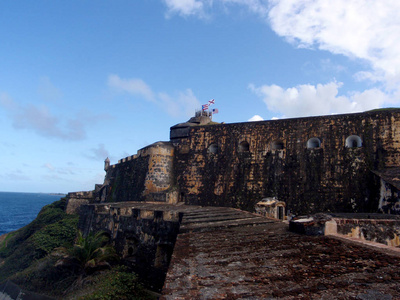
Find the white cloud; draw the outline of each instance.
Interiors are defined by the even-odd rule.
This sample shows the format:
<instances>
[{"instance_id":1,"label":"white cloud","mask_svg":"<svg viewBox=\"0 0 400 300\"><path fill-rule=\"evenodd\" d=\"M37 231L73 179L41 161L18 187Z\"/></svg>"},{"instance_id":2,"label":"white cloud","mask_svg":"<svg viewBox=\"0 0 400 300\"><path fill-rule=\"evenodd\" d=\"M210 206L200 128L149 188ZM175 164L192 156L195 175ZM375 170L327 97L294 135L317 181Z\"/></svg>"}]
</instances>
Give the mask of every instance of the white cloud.
<instances>
[{"instance_id":1,"label":"white cloud","mask_svg":"<svg viewBox=\"0 0 400 300\"><path fill-rule=\"evenodd\" d=\"M183 92L179 92L174 98L165 93L159 93L160 105L167 110L168 114L174 117L184 116L187 117L193 116L196 109L200 108L200 103L193 93L191 89L187 89Z\"/></svg>"},{"instance_id":2,"label":"white cloud","mask_svg":"<svg viewBox=\"0 0 400 300\"><path fill-rule=\"evenodd\" d=\"M54 86L49 77L41 77L40 80L38 90L39 95L45 100L48 101L55 101L59 100L62 96L61 92L58 88Z\"/></svg>"},{"instance_id":3,"label":"white cloud","mask_svg":"<svg viewBox=\"0 0 400 300\"><path fill-rule=\"evenodd\" d=\"M31 178L23 174L20 171L15 173L8 173L3 175L5 176L2 176L4 180L15 181L31 181Z\"/></svg>"},{"instance_id":4,"label":"white cloud","mask_svg":"<svg viewBox=\"0 0 400 300\"><path fill-rule=\"evenodd\" d=\"M126 92L133 95L137 95L142 96L147 100L154 101L154 95L150 87L141 79L136 78L128 79L122 79L117 75L113 74L108 76L108 86L113 88L121 92Z\"/></svg>"},{"instance_id":5,"label":"white cloud","mask_svg":"<svg viewBox=\"0 0 400 300\"><path fill-rule=\"evenodd\" d=\"M104 160L108 157L110 157L109 151L105 149L105 145L101 143L102 144L98 144L97 148L94 148L90 149L91 153L92 154L88 155L86 156L88 157L95 160Z\"/></svg>"},{"instance_id":6,"label":"white cloud","mask_svg":"<svg viewBox=\"0 0 400 300\"><path fill-rule=\"evenodd\" d=\"M48 177L54 176L54 178L52 178L52 180L57 179L63 179L57 175L55 174L64 175L74 175L75 173L72 168L68 168L56 167L50 163L45 163L42 167L51 173L51 175L43 175L46 176L50 176Z\"/></svg>"},{"instance_id":7,"label":"white cloud","mask_svg":"<svg viewBox=\"0 0 400 300\"><path fill-rule=\"evenodd\" d=\"M249 122L258 121L262 121L264 120L261 116L257 115L255 115L248 120Z\"/></svg>"},{"instance_id":8,"label":"white cloud","mask_svg":"<svg viewBox=\"0 0 400 300\"><path fill-rule=\"evenodd\" d=\"M283 117L289 117L310 116L337 113L342 113L359 112L381 107L384 102L389 102L390 100L386 94L377 89L370 89L363 92L353 92L347 96L338 96L339 89L343 84L335 82L331 82L326 84L311 85L307 84L285 89L276 85L265 85L258 87L251 85L248 88L261 97L271 112L281 113Z\"/></svg>"},{"instance_id":9,"label":"white cloud","mask_svg":"<svg viewBox=\"0 0 400 300\"><path fill-rule=\"evenodd\" d=\"M172 96L164 92L154 93L150 88L143 80L139 79L122 79L117 75L110 75L108 80L108 84L111 88L124 91L134 96L134 95L138 94L138 90L141 91L145 91L145 93L139 92L143 95L151 95L151 101L167 112L170 116L178 118L182 116L187 117L193 116L196 108L200 108L200 103L196 97L193 93L191 89L185 89L187 90L177 92L176 94ZM141 83L137 85L132 83ZM139 88L135 88L138 86L144 89ZM144 98L149 99L148 96Z\"/></svg>"},{"instance_id":10,"label":"white cloud","mask_svg":"<svg viewBox=\"0 0 400 300\"><path fill-rule=\"evenodd\" d=\"M45 168L49 170L50 171L54 171L55 168L54 167L51 163L46 163L42 166Z\"/></svg>"},{"instance_id":11,"label":"white cloud","mask_svg":"<svg viewBox=\"0 0 400 300\"><path fill-rule=\"evenodd\" d=\"M270 0L271 8L269 12L269 20L272 28L278 35L282 36L299 47L314 47L350 57L362 59L368 62L376 73L383 72L385 80L389 82L395 79L400 72L400 20L398 12L400 11L400 2L396 0L338 0L329 2L324 0ZM373 76L376 80L377 76Z\"/></svg>"},{"instance_id":12,"label":"white cloud","mask_svg":"<svg viewBox=\"0 0 400 300\"><path fill-rule=\"evenodd\" d=\"M266 16L268 12L269 9L268 0L221 0L222 3L227 4L236 4L245 6L252 12L257 14L261 16Z\"/></svg>"},{"instance_id":13,"label":"white cloud","mask_svg":"<svg viewBox=\"0 0 400 300\"><path fill-rule=\"evenodd\" d=\"M237 5L246 6L248 10L261 16L266 17L268 13L268 0L163 0L168 10L166 16L169 17L174 14L177 14L183 17L191 16L195 16L201 18L207 17L206 11L213 7L215 3L221 4L226 12L228 5Z\"/></svg>"},{"instance_id":14,"label":"white cloud","mask_svg":"<svg viewBox=\"0 0 400 300\"><path fill-rule=\"evenodd\" d=\"M40 107L30 104L26 106L21 106L18 110L14 112L13 119L13 126L17 129L25 129L30 128L34 130L42 135L47 136L58 136L63 135L58 126L58 118L50 113L46 106L40 106Z\"/></svg>"},{"instance_id":15,"label":"white cloud","mask_svg":"<svg viewBox=\"0 0 400 300\"><path fill-rule=\"evenodd\" d=\"M211 1L193 0L163 0L163 1L166 5L168 9L167 17L168 16L175 13L176 13L182 16L187 16L194 15L203 16L204 14L204 3L210 2Z\"/></svg>"},{"instance_id":16,"label":"white cloud","mask_svg":"<svg viewBox=\"0 0 400 300\"><path fill-rule=\"evenodd\" d=\"M301 48L316 48L329 51L335 54L341 54L351 58L360 59L368 63L372 70L365 70L355 76L358 80L365 79L384 82L389 89L397 89L400 82L400 0L337 0L333 1L319 0L164 0L169 12L185 16L193 15L200 16L204 13L204 8L212 8L218 3L226 7L230 5L239 5L245 7L250 11L268 20L271 27L277 34L285 38L291 43Z\"/></svg>"},{"instance_id":17,"label":"white cloud","mask_svg":"<svg viewBox=\"0 0 400 300\"><path fill-rule=\"evenodd\" d=\"M19 169L14 169L9 172L5 172L7 173L0 174L0 180L1 178L3 182L7 182L7 181L11 182L18 181L30 181L33 179L28 176L24 174L24 172Z\"/></svg>"},{"instance_id":18,"label":"white cloud","mask_svg":"<svg viewBox=\"0 0 400 300\"><path fill-rule=\"evenodd\" d=\"M335 82L325 84L311 85L306 84L286 89L275 85L265 85L257 88L253 87L253 91L262 96L269 109L275 112L280 112L287 116L311 115L363 111L373 108L380 107L385 104L399 104L395 97L400 95L400 0L338 0L334 1L318 0L189 0L164 0L170 12L176 13L183 16L194 15L201 15L206 8L211 8L217 4L222 4L224 8L234 5L245 7L250 11L267 20L273 31L297 47L325 50L335 54L345 55L350 58L359 60L366 68L353 74L356 81L367 81L377 84L384 84L382 89L373 88L360 92L350 92L345 96L338 96L338 90L342 84ZM329 60L320 61L319 69L336 73L347 71L345 67L335 64Z\"/></svg>"},{"instance_id":19,"label":"white cloud","mask_svg":"<svg viewBox=\"0 0 400 300\"><path fill-rule=\"evenodd\" d=\"M5 93L0 93L0 105L7 110L15 110L19 107L17 105L9 95Z\"/></svg>"},{"instance_id":20,"label":"white cloud","mask_svg":"<svg viewBox=\"0 0 400 300\"><path fill-rule=\"evenodd\" d=\"M66 119L51 112L47 106L43 105L32 105L34 104L21 105L5 94L0 94L0 104L9 114L12 120L12 124L15 129L22 129L31 130L42 136L52 138L57 138L65 140L82 140L86 138L86 127L98 121L108 119L109 115L93 115L89 112L82 112L77 114L72 118Z\"/></svg>"}]
</instances>

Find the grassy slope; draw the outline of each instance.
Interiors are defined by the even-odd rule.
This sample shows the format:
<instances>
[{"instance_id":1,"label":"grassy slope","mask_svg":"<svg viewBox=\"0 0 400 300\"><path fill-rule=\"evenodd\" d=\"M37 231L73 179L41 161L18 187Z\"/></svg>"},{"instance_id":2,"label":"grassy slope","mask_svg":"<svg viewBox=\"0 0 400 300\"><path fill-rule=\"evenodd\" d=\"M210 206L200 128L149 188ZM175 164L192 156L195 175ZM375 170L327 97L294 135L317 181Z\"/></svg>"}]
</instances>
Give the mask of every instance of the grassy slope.
<instances>
[{"instance_id":1,"label":"grassy slope","mask_svg":"<svg viewBox=\"0 0 400 300\"><path fill-rule=\"evenodd\" d=\"M76 235L77 229L78 215L67 215L64 211L65 201L63 199L46 206L41 210L36 219L26 226L18 230L7 235L6 239L0 244L0 257L2 261L0 268L0 283L13 274L22 271L30 266L33 262L42 258L48 254L56 247L68 244L72 244Z\"/></svg>"}]
</instances>

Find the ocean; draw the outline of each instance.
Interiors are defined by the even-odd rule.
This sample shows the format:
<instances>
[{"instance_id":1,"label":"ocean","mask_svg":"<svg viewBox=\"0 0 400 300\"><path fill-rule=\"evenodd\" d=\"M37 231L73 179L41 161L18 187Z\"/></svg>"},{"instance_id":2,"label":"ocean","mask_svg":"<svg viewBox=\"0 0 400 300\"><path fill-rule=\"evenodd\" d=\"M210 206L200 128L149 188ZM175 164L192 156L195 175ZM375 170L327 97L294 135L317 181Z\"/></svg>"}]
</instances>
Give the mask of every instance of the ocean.
<instances>
[{"instance_id":1,"label":"ocean","mask_svg":"<svg viewBox=\"0 0 400 300\"><path fill-rule=\"evenodd\" d=\"M16 230L28 224L35 219L42 207L60 199L63 195L53 195L42 193L29 193L7 192L0 192L0 235Z\"/></svg>"}]
</instances>

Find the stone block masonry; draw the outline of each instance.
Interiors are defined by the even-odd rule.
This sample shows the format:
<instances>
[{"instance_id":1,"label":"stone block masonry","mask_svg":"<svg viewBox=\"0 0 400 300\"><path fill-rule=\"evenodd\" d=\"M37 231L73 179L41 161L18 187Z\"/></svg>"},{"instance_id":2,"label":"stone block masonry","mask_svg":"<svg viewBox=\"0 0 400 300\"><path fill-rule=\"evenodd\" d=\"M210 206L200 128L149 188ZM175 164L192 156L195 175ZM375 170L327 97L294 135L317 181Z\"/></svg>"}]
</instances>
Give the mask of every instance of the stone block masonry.
<instances>
[{"instance_id":1,"label":"stone block masonry","mask_svg":"<svg viewBox=\"0 0 400 300\"><path fill-rule=\"evenodd\" d=\"M228 206L253 211L255 204L265 197L273 197L286 203L286 209L295 214L303 214L319 212L378 212L380 195L380 177L370 171L400 166L400 109L384 111L374 111L363 113L244 123L189 126L187 135L174 139L175 153L174 172L181 200L187 204L217 206ZM173 131L175 127L171 127L171 137L175 136Z\"/></svg>"},{"instance_id":2,"label":"stone block masonry","mask_svg":"<svg viewBox=\"0 0 400 300\"><path fill-rule=\"evenodd\" d=\"M157 201L173 203L177 203L177 194L172 188L174 180L173 173L174 147L168 142L158 142L141 149L140 149L136 155L120 160L118 164L108 167L105 180L97 198L97 202L111 202L134 201Z\"/></svg>"},{"instance_id":3,"label":"stone block masonry","mask_svg":"<svg viewBox=\"0 0 400 300\"><path fill-rule=\"evenodd\" d=\"M173 249L176 237L178 233L183 207L176 207L166 204L159 204L139 202L119 202L121 203L101 204L94 204L82 206L81 210L80 219L78 226L85 236L90 232L104 231L109 235L114 246L118 254L124 262L128 265L154 290L160 290L163 284L165 276Z\"/></svg>"},{"instance_id":4,"label":"stone block masonry","mask_svg":"<svg viewBox=\"0 0 400 300\"><path fill-rule=\"evenodd\" d=\"M72 192L67 194L66 199L67 199L66 212L68 214L79 214L81 206L84 205L91 203L94 201L94 194L92 191L86 192L88 191L85 191L81 192Z\"/></svg>"}]
</instances>

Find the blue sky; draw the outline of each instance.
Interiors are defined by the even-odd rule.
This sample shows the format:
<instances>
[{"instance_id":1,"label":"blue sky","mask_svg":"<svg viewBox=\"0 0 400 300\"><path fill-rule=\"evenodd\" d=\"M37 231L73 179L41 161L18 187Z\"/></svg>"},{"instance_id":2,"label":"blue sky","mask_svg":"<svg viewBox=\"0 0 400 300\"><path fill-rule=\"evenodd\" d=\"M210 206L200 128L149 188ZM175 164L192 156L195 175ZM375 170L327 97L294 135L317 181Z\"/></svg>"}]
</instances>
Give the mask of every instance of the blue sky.
<instances>
[{"instance_id":1,"label":"blue sky","mask_svg":"<svg viewBox=\"0 0 400 300\"><path fill-rule=\"evenodd\" d=\"M0 99L1 153L0 190L26 192L67 192L93 189L95 183L102 183L104 178L104 159L108 156L114 164L121 158L136 153L138 149L157 141L169 139L169 127L186 120L213 97L219 113L213 116L215 121L228 123L254 120L364 111L375 108L399 106L400 56L400 2L396 0L340 0L332 1L318 0L210 0L52 1L48 0L22 1L0 1Z\"/></svg>"}]
</instances>

